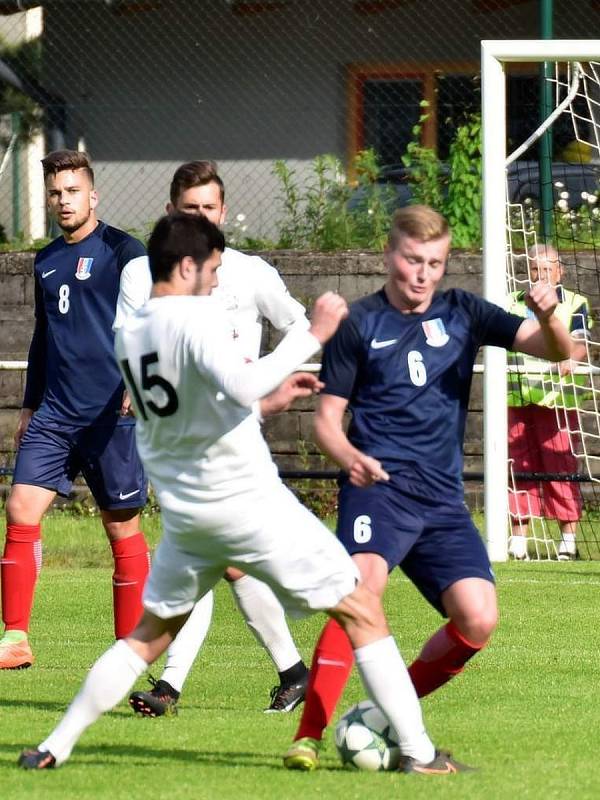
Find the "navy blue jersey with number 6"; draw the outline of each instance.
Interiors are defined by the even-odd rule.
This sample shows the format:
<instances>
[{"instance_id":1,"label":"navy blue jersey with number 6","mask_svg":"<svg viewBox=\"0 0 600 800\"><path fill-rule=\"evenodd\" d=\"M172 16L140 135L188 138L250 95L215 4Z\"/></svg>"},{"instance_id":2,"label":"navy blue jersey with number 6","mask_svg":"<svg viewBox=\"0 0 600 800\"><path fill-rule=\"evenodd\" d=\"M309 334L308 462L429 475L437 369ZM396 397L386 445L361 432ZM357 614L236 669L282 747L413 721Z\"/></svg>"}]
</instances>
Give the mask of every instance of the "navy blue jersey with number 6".
<instances>
[{"instance_id":1,"label":"navy blue jersey with number 6","mask_svg":"<svg viewBox=\"0 0 600 800\"><path fill-rule=\"evenodd\" d=\"M468 292L456 289L436 293L425 313L402 313L390 304L383 289L352 304L348 317L324 350L321 378L325 383L324 393L348 399L351 416L348 439L361 451L380 460L387 471L411 476L424 494L453 499L462 494L462 449L473 366L479 346L490 344L510 349L522 319Z\"/></svg>"},{"instance_id":2,"label":"navy blue jersey with number 6","mask_svg":"<svg viewBox=\"0 0 600 800\"><path fill-rule=\"evenodd\" d=\"M126 233L100 222L92 233L79 242L70 244L60 237L38 253L35 260L35 307L36 325L30 349L26 388L23 406L37 411L38 417L77 424L105 423L134 424L131 418L118 418L124 386L115 358L113 325L119 292L121 271L129 261L146 255L141 243Z\"/></svg>"}]
</instances>

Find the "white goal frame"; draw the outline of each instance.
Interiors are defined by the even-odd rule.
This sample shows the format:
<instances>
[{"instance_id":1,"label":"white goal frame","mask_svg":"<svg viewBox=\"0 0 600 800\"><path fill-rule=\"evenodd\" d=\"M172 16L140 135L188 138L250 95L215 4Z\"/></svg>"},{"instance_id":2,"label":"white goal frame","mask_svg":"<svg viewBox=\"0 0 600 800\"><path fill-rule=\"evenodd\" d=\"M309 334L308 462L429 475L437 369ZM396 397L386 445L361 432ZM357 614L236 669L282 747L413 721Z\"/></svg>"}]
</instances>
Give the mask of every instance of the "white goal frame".
<instances>
[{"instance_id":1,"label":"white goal frame","mask_svg":"<svg viewBox=\"0 0 600 800\"><path fill-rule=\"evenodd\" d=\"M505 64L512 62L577 61L600 61L600 40L486 40L481 42L482 130L483 205L483 290L485 298L504 307L506 300L506 144L506 93ZM487 346L484 350L484 495L485 535L490 561L506 561L508 557L508 474L506 350ZM536 121L532 120L532 132L537 126Z\"/></svg>"}]
</instances>

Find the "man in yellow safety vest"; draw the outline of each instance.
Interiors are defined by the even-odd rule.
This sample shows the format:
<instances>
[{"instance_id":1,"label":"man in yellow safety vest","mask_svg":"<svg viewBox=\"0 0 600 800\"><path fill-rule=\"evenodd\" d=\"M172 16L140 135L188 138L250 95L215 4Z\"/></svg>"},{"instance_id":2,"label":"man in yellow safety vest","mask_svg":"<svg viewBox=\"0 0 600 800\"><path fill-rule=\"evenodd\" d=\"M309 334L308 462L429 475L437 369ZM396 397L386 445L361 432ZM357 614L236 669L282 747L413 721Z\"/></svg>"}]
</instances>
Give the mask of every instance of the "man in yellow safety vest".
<instances>
[{"instance_id":1,"label":"man in yellow safety vest","mask_svg":"<svg viewBox=\"0 0 600 800\"><path fill-rule=\"evenodd\" d=\"M571 333L573 341L571 358L555 366L520 354L509 354L509 364L519 368L508 373L509 451L513 473L528 472L577 474L577 460L573 453L573 446L577 441L577 409L589 393L590 376L572 374L577 362L587 361L587 340L592 323L587 298L562 287L563 269L557 250L548 245L536 245L528 252L531 283L544 282L556 287L560 302L555 312ZM581 516L582 500L579 484L575 481L548 480L544 481L515 481L514 492L510 493L511 536L509 542L509 554L516 559L527 559L527 533L530 517L537 516L558 520L561 536L557 557L562 560L577 559L576 534L577 523ZM510 312L524 316L529 314L522 291L511 294Z\"/></svg>"}]
</instances>

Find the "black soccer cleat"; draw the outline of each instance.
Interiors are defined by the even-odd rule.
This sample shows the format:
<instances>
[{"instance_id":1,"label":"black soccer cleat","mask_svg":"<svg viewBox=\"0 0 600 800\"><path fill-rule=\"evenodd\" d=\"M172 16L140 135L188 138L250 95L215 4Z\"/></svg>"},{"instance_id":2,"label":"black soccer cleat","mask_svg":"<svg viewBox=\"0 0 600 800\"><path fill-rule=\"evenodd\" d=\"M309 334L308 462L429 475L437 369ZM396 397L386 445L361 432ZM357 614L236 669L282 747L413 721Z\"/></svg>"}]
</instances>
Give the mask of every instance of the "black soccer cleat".
<instances>
[{"instance_id":1,"label":"black soccer cleat","mask_svg":"<svg viewBox=\"0 0 600 800\"><path fill-rule=\"evenodd\" d=\"M132 693L129 698L129 703L135 712L147 717L156 717L166 715L174 715L178 714L177 703L181 693L174 689L168 682L161 680L156 680L150 675L148 679L152 686L151 690L147 692L139 691Z\"/></svg>"},{"instance_id":2,"label":"black soccer cleat","mask_svg":"<svg viewBox=\"0 0 600 800\"><path fill-rule=\"evenodd\" d=\"M55 768L56 764L56 759L49 751L41 751L37 749L26 750L21 753L17 762L20 767L27 770L37 770Z\"/></svg>"},{"instance_id":3,"label":"black soccer cleat","mask_svg":"<svg viewBox=\"0 0 600 800\"><path fill-rule=\"evenodd\" d=\"M463 772L470 772L475 771L475 768L463 764L455 760L448 751L436 750L434 758L431 762L426 763L420 762L409 756L401 756L398 771L404 773L412 773L428 775L448 775Z\"/></svg>"},{"instance_id":4,"label":"black soccer cleat","mask_svg":"<svg viewBox=\"0 0 600 800\"><path fill-rule=\"evenodd\" d=\"M281 685L273 687L270 694L271 703L264 711L264 713L288 713L294 710L298 705L304 701L308 681L309 671L300 682L285 686Z\"/></svg>"}]
</instances>

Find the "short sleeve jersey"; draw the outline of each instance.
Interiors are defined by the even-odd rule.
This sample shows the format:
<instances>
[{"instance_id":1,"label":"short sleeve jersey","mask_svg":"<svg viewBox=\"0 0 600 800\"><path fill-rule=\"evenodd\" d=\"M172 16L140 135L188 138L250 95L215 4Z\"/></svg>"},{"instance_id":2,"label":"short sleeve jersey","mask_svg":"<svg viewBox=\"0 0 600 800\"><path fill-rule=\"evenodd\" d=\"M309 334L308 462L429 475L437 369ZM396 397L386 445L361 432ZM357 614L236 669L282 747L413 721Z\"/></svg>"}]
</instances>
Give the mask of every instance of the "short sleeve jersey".
<instances>
[{"instance_id":1,"label":"short sleeve jersey","mask_svg":"<svg viewBox=\"0 0 600 800\"><path fill-rule=\"evenodd\" d=\"M325 383L324 393L347 398L351 415L348 438L358 449L380 460L387 472L409 474L427 493L454 499L462 494L462 451L473 365L480 345L493 345L510 349L522 319L468 292L456 289L434 294L431 306L423 314L403 314L390 304L383 289L352 305L349 316L324 350L321 378Z\"/></svg>"},{"instance_id":2,"label":"short sleeve jersey","mask_svg":"<svg viewBox=\"0 0 600 800\"><path fill-rule=\"evenodd\" d=\"M118 418L124 386L114 355L114 334L112 329L119 293L121 272L127 263L146 254L143 245L127 233L100 222L92 233L79 242L68 245L61 236L38 253L34 262L36 330L43 339L44 356L29 370L24 406L36 408L37 403L29 401L28 397L43 396L37 412L39 416L74 424L133 424L133 418Z\"/></svg>"}]
</instances>

